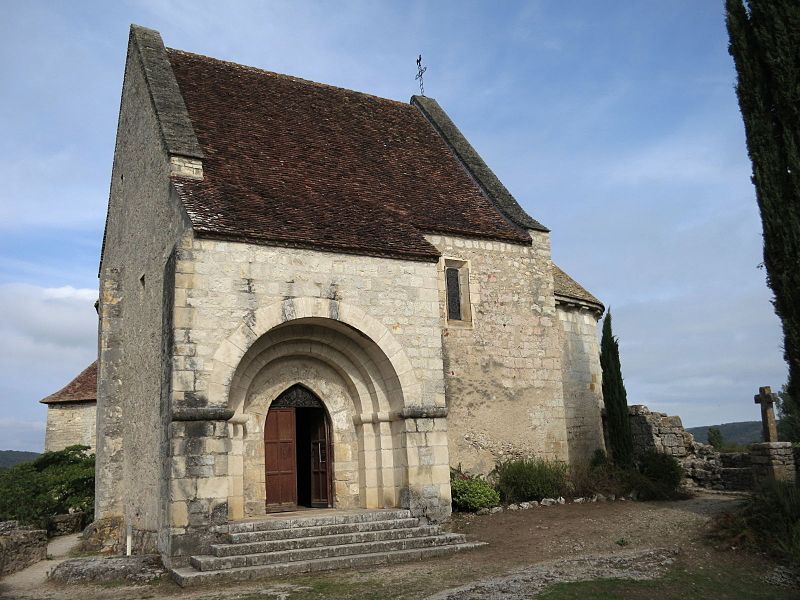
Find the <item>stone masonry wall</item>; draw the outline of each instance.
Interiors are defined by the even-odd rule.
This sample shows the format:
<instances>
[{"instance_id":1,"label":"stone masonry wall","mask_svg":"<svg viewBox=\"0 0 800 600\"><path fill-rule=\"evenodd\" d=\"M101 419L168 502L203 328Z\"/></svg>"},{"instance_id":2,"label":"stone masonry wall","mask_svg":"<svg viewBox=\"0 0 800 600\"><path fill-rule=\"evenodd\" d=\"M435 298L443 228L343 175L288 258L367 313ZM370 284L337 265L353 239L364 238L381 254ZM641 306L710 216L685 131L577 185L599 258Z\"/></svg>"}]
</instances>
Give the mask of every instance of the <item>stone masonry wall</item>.
<instances>
[{"instance_id":1,"label":"stone masonry wall","mask_svg":"<svg viewBox=\"0 0 800 600\"><path fill-rule=\"evenodd\" d=\"M156 532L163 522L162 485L164 478L162 457L167 455L167 427L169 415L162 405L163 368L162 319L165 274L170 257L188 222L169 180L171 169L138 52L133 44L128 52L120 111L100 279L100 311L97 482L96 519L122 515L135 540L142 546L133 551L153 550ZM167 285L170 292L173 286L170 280Z\"/></svg>"},{"instance_id":2,"label":"stone masonry wall","mask_svg":"<svg viewBox=\"0 0 800 600\"><path fill-rule=\"evenodd\" d=\"M553 290L549 234L531 231L533 246L441 236L426 236L443 256L438 267L438 309L441 322L448 410L450 463L472 473L489 473L498 461L515 457L532 456L565 461L569 459L562 382L561 348ZM448 321L445 313L446 297L443 263L448 259L467 262L472 322Z\"/></svg>"},{"instance_id":3,"label":"stone masonry wall","mask_svg":"<svg viewBox=\"0 0 800 600\"><path fill-rule=\"evenodd\" d=\"M46 434L45 441L45 451L57 451L73 445L82 445L90 447L90 452L94 452L96 443L96 402L78 402L74 403L56 403L48 405Z\"/></svg>"},{"instance_id":4,"label":"stone masonry wall","mask_svg":"<svg viewBox=\"0 0 800 600\"><path fill-rule=\"evenodd\" d=\"M750 445L750 461L753 471L753 478L756 483L769 479L794 482L796 478L794 455L791 442L764 442Z\"/></svg>"},{"instance_id":5,"label":"stone masonry wall","mask_svg":"<svg viewBox=\"0 0 800 600\"><path fill-rule=\"evenodd\" d=\"M364 315L349 323L374 345L383 337L390 336L397 356L370 356L364 369L386 369L391 358L413 375L414 384L401 390L405 407L445 408L437 271L434 263L341 254L185 237L177 254L174 319L175 354L173 360L172 385L172 412L228 410L231 380L213 381L216 365L233 373L244 353L261 339L248 339L257 324L256 315L270 315L290 327L298 312L310 305L325 307L313 324L324 329L326 319L338 324L346 316L338 311ZM229 423L227 432L214 430L214 436L189 442L173 437L170 503L174 564L180 564L185 549L209 543L214 532L186 521L184 515L205 514L206 523L212 523L227 509L236 514L241 507L228 506L229 498L241 505L244 440L241 424ZM392 406L392 413L359 415L360 419L373 422L383 438L405 447L409 463L406 467L409 484L424 482L425 491L415 501L449 513L449 464L446 451L422 459L424 448L447 447L446 420L434 428L433 419L417 419L431 425L417 424L414 419L398 420L404 406ZM232 453L226 468L205 473L198 462L201 453L188 446L207 449L226 448ZM329 350L319 348L327 363L349 373L351 367L337 363L334 342ZM298 356L314 353L316 338L309 338ZM320 334L329 343L338 333L332 329L330 335ZM299 324L295 334L301 342L305 331ZM367 447L358 450L373 455L381 450ZM335 462L343 454L334 447Z\"/></svg>"},{"instance_id":6,"label":"stone masonry wall","mask_svg":"<svg viewBox=\"0 0 800 600\"><path fill-rule=\"evenodd\" d=\"M588 461L596 449L604 449L602 423L602 372L599 360L599 347L597 333L598 313L580 308L557 305L557 313L561 331L562 349L562 374L567 435L570 462L581 463Z\"/></svg>"}]
</instances>

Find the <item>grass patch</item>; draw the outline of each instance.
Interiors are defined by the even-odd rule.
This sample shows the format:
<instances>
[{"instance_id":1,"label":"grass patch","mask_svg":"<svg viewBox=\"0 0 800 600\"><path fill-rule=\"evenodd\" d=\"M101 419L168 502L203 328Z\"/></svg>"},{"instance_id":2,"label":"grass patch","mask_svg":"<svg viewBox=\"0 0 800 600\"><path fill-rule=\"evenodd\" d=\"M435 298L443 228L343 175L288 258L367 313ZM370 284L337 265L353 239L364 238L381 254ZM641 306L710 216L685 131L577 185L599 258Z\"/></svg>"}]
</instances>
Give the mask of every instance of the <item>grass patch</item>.
<instances>
[{"instance_id":1,"label":"grass patch","mask_svg":"<svg viewBox=\"0 0 800 600\"><path fill-rule=\"evenodd\" d=\"M555 584L537 597L541 600L624 600L684 600L688 598L722 600L786 600L798 598L798 591L764 583L763 577L768 571L764 564L730 559L721 553L713 553L701 564L696 560L679 562L663 577L648 581L636 581L620 579L605 579L582 582Z\"/></svg>"}]
</instances>

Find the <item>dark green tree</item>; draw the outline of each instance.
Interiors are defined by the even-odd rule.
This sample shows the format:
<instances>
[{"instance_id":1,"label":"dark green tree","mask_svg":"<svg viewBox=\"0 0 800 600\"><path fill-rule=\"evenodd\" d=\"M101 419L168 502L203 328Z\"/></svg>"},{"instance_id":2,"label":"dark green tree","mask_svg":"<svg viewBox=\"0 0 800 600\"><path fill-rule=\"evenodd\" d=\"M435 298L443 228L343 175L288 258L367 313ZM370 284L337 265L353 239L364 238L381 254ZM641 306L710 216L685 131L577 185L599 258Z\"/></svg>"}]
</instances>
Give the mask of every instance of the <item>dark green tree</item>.
<instances>
[{"instance_id":1,"label":"dark green tree","mask_svg":"<svg viewBox=\"0 0 800 600\"><path fill-rule=\"evenodd\" d=\"M780 441L796 442L800 442L800 407L795 399L788 395L786 384L778 394L778 399L775 406L778 418L777 427Z\"/></svg>"},{"instance_id":2,"label":"dark green tree","mask_svg":"<svg viewBox=\"0 0 800 600\"><path fill-rule=\"evenodd\" d=\"M748 150L753 169L752 177L762 221L767 282L774 294L774 309L782 323L784 339L784 353L789 369L788 393L795 403L800 403L800 2L796 0L725 0L730 53L734 60L738 77L736 90L744 123Z\"/></svg>"},{"instance_id":3,"label":"dark green tree","mask_svg":"<svg viewBox=\"0 0 800 600\"><path fill-rule=\"evenodd\" d=\"M613 336L611 311L609 310L604 320L602 333L600 361L602 370L602 389L605 407L608 438L607 445L614 463L623 467L630 467L633 463L633 445L629 417L626 392L623 381L619 352L618 340Z\"/></svg>"},{"instance_id":4,"label":"dark green tree","mask_svg":"<svg viewBox=\"0 0 800 600\"><path fill-rule=\"evenodd\" d=\"M716 449L721 449L724 443L723 435L719 427L709 427L708 432L707 438L709 444Z\"/></svg>"},{"instance_id":5,"label":"dark green tree","mask_svg":"<svg viewBox=\"0 0 800 600\"><path fill-rule=\"evenodd\" d=\"M93 511L95 475L95 456L86 452L90 449L85 446L71 446L57 452L46 452L31 462L22 463L0 472L0 520L18 520L24 523L42 526L49 517L75 510L89 512Z\"/></svg>"}]
</instances>

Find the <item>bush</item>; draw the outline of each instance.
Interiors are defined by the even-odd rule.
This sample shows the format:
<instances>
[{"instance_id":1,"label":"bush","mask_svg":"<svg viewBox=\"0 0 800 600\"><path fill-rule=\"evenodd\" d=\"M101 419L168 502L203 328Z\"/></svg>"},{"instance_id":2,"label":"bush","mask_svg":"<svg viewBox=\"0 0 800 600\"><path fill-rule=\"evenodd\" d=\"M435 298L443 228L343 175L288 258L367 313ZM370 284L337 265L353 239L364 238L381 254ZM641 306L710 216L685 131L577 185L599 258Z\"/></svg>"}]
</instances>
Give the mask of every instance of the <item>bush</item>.
<instances>
[{"instance_id":1,"label":"bush","mask_svg":"<svg viewBox=\"0 0 800 600\"><path fill-rule=\"evenodd\" d=\"M749 525L753 529L765 548L775 550L796 565L800 565L800 491L796 484L782 481L768 481L762 484L746 505L745 514Z\"/></svg>"},{"instance_id":2,"label":"bush","mask_svg":"<svg viewBox=\"0 0 800 600\"><path fill-rule=\"evenodd\" d=\"M567 491L567 466L562 463L552 462L534 458L509 461L498 465L495 474L498 489L503 500L512 503L558 497Z\"/></svg>"},{"instance_id":3,"label":"bush","mask_svg":"<svg viewBox=\"0 0 800 600\"><path fill-rule=\"evenodd\" d=\"M469 477L458 473L456 476L451 477L451 487L452 501L453 505L456 510L473 512L485 508L489 508L498 505L500 501L500 497L497 491L486 480L476 477Z\"/></svg>"},{"instance_id":4,"label":"bush","mask_svg":"<svg viewBox=\"0 0 800 600\"><path fill-rule=\"evenodd\" d=\"M17 465L0 473L0 520L17 520L23 523L44 526L45 521L53 516L74 511L92 512L94 501L94 455L87 454L88 446L72 446L57 452L46 452L31 462Z\"/></svg>"},{"instance_id":5,"label":"bush","mask_svg":"<svg viewBox=\"0 0 800 600\"><path fill-rule=\"evenodd\" d=\"M683 467L673 456L655 451L651 449L638 458L638 471L632 471L628 474L630 486L637 490L641 499L646 500L660 500L675 499L681 497L679 488L684 475Z\"/></svg>"},{"instance_id":6,"label":"bush","mask_svg":"<svg viewBox=\"0 0 800 600\"><path fill-rule=\"evenodd\" d=\"M767 481L757 488L739 510L716 516L709 532L709 537L721 543L725 548L740 547L759 548L770 554L780 557L790 562L796 567L800 567L800 489L793 483L777 481Z\"/></svg>"}]
</instances>

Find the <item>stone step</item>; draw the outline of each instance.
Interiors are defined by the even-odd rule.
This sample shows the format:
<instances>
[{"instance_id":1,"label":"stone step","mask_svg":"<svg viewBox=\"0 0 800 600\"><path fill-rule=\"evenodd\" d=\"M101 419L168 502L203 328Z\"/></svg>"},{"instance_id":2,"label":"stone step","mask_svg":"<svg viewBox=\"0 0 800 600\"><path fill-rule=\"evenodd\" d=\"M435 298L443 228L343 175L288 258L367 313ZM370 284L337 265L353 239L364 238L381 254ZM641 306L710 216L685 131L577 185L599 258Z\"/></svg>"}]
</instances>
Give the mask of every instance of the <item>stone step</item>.
<instances>
[{"instance_id":1,"label":"stone step","mask_svg":"<svg viewBox=\"0 0 800 600\"><path fill-rule=\"evenodd\" d=\"M286 539L295 539L299 538L383 530L419 527L420 523L419 518L413 518L371 521L304 527L235 533L227 534L228 543L245 543Z\"/></svg>"},{"instance_id":2,"label":"stone step","mask_svg":"<svg viewBox=\"0 0 800 600\"><path fill-rule=\"evenodd\" d=\"M406 509L384 509L382 510L365 510L349 512L332 512L328 514L304 517L300 516L283 518L279 517L270 517L256 520L231 523L228 530L230 534L258 531L276 530L294 528L334 525L411 518L411 512Z\"/></svg>"},{"instance_id":3,"label":"stone step","mask_svg":"<svg viewBox=\"0 0 800 600\"><path fill-rule=\"evenodd\" d=\"M331 570L376 565L392 564L399 562L421 560L485 546L485 543L478 543L463 543L386 552L357 554L312 560L299 561L284 563L232 568L221 570L198 571L190 567L173 569L171 573L175 581L182 587L219 583L244 581L274 577L280 577L292 574L327 571Z\"/></svg>"},{"instance_id":4,"label":"stone step","mask_svg":"<svg viewBox=\"0 0 800 600\"><path fill-rule=\"evenodd\" d=\"M221 557L210 555L194 556L190 558L190 565L200 571L208 571L302 561L317 560L356 554L381 553L464 543L466 538L461 534L441 534L441 535L359 543L308 548L275 552Z\"/></svg>"},{"instance_id":5,"label":"stone step","mask_svg":"<svg viewBox=\"0 0 800 600\"><path fill-rule=\"evenodd\" d=\"M245 543L215 544L210 547L212 555L219 557L302 549L370 542L433 536L441 534L441 527L433 525L427 525L410 528L381 529L374 531L353 532L336 535L326 535L274 540L261 541Z\"/></svg>"}]
</instances>

